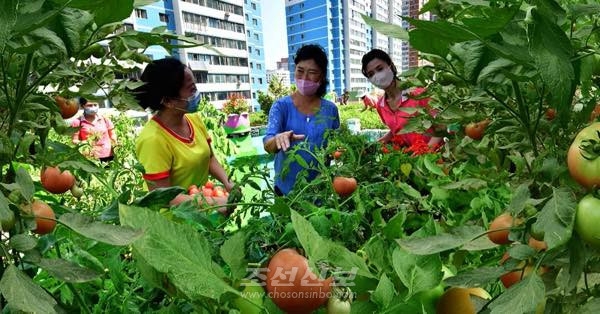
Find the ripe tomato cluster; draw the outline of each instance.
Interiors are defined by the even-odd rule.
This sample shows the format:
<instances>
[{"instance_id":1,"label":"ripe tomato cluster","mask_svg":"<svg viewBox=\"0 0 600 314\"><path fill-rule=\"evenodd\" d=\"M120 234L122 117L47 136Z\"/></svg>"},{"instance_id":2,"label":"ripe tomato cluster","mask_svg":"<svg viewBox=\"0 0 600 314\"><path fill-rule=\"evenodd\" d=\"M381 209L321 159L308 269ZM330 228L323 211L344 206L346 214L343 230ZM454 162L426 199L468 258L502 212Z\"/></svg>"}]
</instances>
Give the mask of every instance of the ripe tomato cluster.
<instances>
[{"instance_id":1,"label":"ripe tomato cluster","mask_svg":"<svg viewBox=\"0 0 600 314\"><path fill-rule=\"evenodd\" d=\"M199 187L194 184L188 187L188 194L191 195L201 194L205 197L228 197L229 193L222 186L216 185L211 181L207 181L203 186Z\"/></svg>"}]
</instances>

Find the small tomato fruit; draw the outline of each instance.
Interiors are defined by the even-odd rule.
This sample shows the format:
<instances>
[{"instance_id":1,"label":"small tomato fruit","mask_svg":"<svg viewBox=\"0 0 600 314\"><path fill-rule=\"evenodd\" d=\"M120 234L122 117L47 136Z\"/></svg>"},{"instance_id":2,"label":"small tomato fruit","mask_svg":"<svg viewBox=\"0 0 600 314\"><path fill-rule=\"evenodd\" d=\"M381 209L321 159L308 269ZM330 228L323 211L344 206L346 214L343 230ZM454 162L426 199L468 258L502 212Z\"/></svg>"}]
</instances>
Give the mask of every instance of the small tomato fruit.
<instances>
[{"instance_id":1,"label":"small tomato fruit","mask_svg":"<svg viewBox=\"0 0 600 314\"><path fill-rule=\"evenodd\" d=\"M15 224L15 216L13 211L7 206L6 208L0 208L0 227L1 227L0 231L9 231Z\"/></svg>"},{"instance_id":2,"label":"small tomato fruit","mask_svg":"<svg viewBox=\"0 0 600 314\"><path fill-rule=\"evenodd\" d=\"M71 187L70 191L73 197L77 198L78 199L82 197L84 193L84 191L82 187L77 184L75 184Z\"/></svg>"},{"instance_id":3,"label":"small tomato fruit","mask_svg":"<svg viewBox=\"0 0 600 314\"><path fill-rule=\"evenodd\" d=\"M545 113L546 119L550 121L553 120L556 116L556 110L553 108L548 108Z\"/></svg>"},{"instance_id":4,"label":"small tomato fruit","mask_svg":"<svg viewBox=\"0 0 600 314\"><path fill-rule=\"evenodd\" d=\"M491 121L487 119L479 122L472 122L468 124L465 128L465 134L469 137L474 140L479 140L483 137L485 130Z\"/></svg>"},{"instance_id":5,"label":"small tomato fruit","mask_svg":"<svg viewBox=\"0 0 600 314\"><path fill-rule=\"evenodd\" d=\"M190 195L194 195L199 193L200 191L196 185L193 184L188 187L188 194Z\"/></svg>"},{"instance_id":6,"label":"small tomato fruit","mask_svg":"<svg viewBox=\"0 0 600 314\"><path fill-rule=\"evenodd\" d=\"M575 224L574 229L584 242L585 242L596 248L600 248L600 225L600 199L597 198L590 194L582 198L579 202L577 206L575 218Z\"/></svg>"},{"instance_id":7,"label":"small tomato fruit","mask_svg":"<svg viewBox=\"0 0 600 314\"><path fill-rule=\"evenodd\" d=\"M72 117L77 113L79 109L79 105L78 102L73 99L65 99L64 97L60 96L55 96L55 101L61 112L61 115L63 119L68 119Z\"/></svg>"},{"instance_id":8,"label":"small tomato fruit","mask_svg":"<svg viewBox=\"0 0 600 314\"><path fill-rule=\"evenodd\" d=\"M32 214L34 215L36 223L36 228L32 232L42 235L47 234L53 231L56 225L56 217L54 212L51 207L44 202L39 200L34 200L32 203Z\"/></svg>"},{"instance_id":9,"label":"small tomato fruit","mask_svg":"<svg viewBox=\"0 0 600 314\"><path fill-rule=\"evenodd\" d=\"M477 305L472 300L472 298L478 298L484 300L489 300L491 297L488 292L481 288L468 288L452 287L446 291L438 301L436 305L436 314L476 314L480 309L476 307Z\"/></svg>"},{"instance_id":10,"label":"small tomato fruit","mask_svg":"<svg viewBox=\"0 0 600 314\"><path fill-rule=\"evenodd\" d=\"M357 187L357 183L356 179L351 177L346 177L338 176L334 178L333 183L333 187L335 191L339 196L344 197L351 195L356 189Z\"/></svg>"},{"instance_id":11,"label":"small tomato fruit","mask_svg":"<svg viewBox=\"0 0 600 314\"><path fill-rule=\"evenodd\" d=\"M332 157L337 160L337 159L341 158L342 154L342 151L338 149L338 151L337 149L334 153L333 151Z\"/></svg>"},{"instance_id":12,"label":"small tomato fruit","mask_svg":"<svg viewBox=\"0 0 600 314\"><path fill-rule=\"evenodd\" d=\"M214 187L214 183L211 181L207 181L204 185L205 188L213 189Z\"/></svg>"},{"instance_id":13,"label":"small tomato fruit","mask_svg":"<svg viewBox=\"0 0 600 314\"><path fill-rule=\"evenodd\" d=\"M68 170L63 172L62 173L58 167L47 167L42 169L41 176L41 183L44 188L49 192L56 194L60 194L65 192L71 189L75 182L75 178Z\"/></svg>"},{"instance_id":14,"label":"small tomato fruit","mask_svg":"<svg viewBox=\"0 0 600 314\"><path fill-rule=\"evenodd\" d=\"M347 300L341 300L335 297L330 297L327 303L327 314L350 314L351 312L351 303Z\"/></svg>"},{"instance_id":15,"label":"small tomato fruit","mask_svg":"<svg viewBox=\"0 0 600 314\"><path fill-rule=\"evenodd\" d=\"M600 122L596 122L583 129L577 134L568 151L567 162L569 172L572 178L584 187L589 189L600 186L600 155L600 148L598 144L600 141Z\"/></svg>"},{"instance_id":16,"label":"small tomato fruit","mask_svg":"<svg viewBox=\"0 0 600 314\"><path fill-rule=\"evenodd\" d=\"M209 188L204 187L203 186L202 191L203 196L208 197L212 197L214 193L214 191L213 190Z\"/></svg>"},{"instance_id":17,"label":"small tomato fruit","mask_svg":"<svg viewBox=\"0 0 600 314\"><path fill-rule=\"evenodd\" d=\"M497 244L508 244L512 242L509 238L510 229L513 224L513 219L511 215L507 213L504 213L495 218L490 224L487 235L491 241Z\"/></svg>"}]
</instances>

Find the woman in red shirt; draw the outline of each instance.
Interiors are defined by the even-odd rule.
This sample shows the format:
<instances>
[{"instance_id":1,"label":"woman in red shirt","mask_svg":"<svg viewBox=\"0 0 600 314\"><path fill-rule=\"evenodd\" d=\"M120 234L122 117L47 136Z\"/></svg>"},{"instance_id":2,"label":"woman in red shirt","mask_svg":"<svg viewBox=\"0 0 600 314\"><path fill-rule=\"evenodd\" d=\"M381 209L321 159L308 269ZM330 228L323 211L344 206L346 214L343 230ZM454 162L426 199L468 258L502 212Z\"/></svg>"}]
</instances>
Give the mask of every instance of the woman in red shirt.
<instances>
[{"instance_id":1,"label":"woman in red shirt","mask_svg":"<svg viewBox=\"0 0 600 314\"><path fill-rule=\"evenodd\" d=\"M426 90L423 88L416 88L410 91L402 89L400 81L397 77L398 72L389 55L385 52L379 49L373 49L362 57L362 72L374 86L384 90L385 94L379 98L375 107L383 122L391 130L378 140L386 143L400 138L404 145L409 146L418 141L422 141L433 147L441 143L442 138L433 136L433 129L429 129L424 133L399 133L408 123L410 118L418 114L418 111L409 113L410 110L403 109L421 107L425 109L431 116L435 116L435 111L430 109L428 104L429 100L428 98L417 99L415 98Z\"/></svg>"},{"instance_id":2,"label":"woman in red shirt","mask_svg":"<svg viewBox=\"0 0 600 314\"><path fill-rule=\"evenodd\" d=\"M71 126L80 129L73 134L72 141L75 145L83 142L88 141L91 146L89 154L103 162L107 162L114 159L113 150L113 146L118 142L112 121L107 117L103 116L98 113L99 108L98 103L89 101L84 98L80 98L80 104L83 109L83 114L71 122Z\"/></svg>"}]
</instances>

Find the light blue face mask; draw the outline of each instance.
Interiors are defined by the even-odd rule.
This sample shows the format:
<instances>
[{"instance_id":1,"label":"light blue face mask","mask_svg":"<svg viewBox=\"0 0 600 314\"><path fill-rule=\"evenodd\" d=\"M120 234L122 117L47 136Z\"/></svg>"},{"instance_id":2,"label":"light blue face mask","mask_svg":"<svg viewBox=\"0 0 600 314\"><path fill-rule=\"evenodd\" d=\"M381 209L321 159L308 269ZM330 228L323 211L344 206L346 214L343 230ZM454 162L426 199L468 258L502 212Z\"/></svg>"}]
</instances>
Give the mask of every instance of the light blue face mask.
<instances>
[{"instance_id":1,"label":"light blue face mask","mask_svg":"<svg viewBox=\"0 0 600 314\"><path fill-rule=\"evenodd\" d=\"M187 102L186 109L188 113L192 113L197 111L199 104L199 103L201 96L199 91L196 91L194 95L190 96L187 100Z\"/></svg>"},{"instance_id":2,"label":"light blue face mask","mask_svg":"<svg viewBox=\"0 0 600 314\"><path fill-rule=\"evenodd\" d=\"M88 107L84 108L84 114L87 115L92 115L97 113L98 111L98 107Z\"/></svg>"}]
</instances>

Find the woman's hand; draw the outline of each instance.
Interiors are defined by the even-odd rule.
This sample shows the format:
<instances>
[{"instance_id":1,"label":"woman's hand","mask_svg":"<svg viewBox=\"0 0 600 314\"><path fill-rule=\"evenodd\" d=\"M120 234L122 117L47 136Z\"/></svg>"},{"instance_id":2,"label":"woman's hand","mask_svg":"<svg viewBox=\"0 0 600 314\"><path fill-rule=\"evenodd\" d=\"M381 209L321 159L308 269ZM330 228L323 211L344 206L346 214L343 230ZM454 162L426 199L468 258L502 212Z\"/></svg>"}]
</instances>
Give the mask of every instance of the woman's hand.
<instances>
[{"instance_id":1,"label":"woman's hand","mask_svg":"<svg viewBox=\"0 0 600 314\"><path fill-rule=\"evenodd\" d=\"M234 183L229 180L228 179L226 183L224 183L224 187L227 192L231 192L231 191L235 185Z\"/></svg>"},{"instance_id":2,"label":"woman's hand","mask_svg":"<svg viewBox=\"0 0 600 314\"><path fill-rule=\"evenodd\" d=\"M285 151L287 151L291 145L289 144L293 141L302 140L306 137L302 134L296 134L291 130L289 131L285 131L274 136L277 149Z\"/></svg>"}]
</instances>

